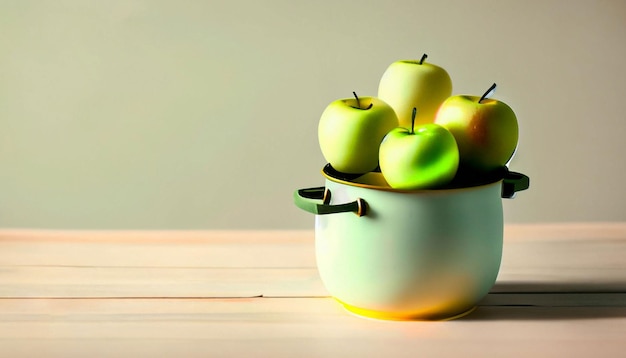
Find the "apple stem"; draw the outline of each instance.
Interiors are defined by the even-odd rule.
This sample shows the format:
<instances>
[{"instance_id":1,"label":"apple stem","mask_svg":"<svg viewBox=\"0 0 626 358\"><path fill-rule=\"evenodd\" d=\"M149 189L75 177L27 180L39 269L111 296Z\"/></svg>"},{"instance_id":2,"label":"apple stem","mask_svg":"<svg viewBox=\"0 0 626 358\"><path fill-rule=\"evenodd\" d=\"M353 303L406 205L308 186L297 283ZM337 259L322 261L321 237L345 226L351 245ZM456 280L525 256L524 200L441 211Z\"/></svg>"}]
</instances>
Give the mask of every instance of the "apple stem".
<instances>
[{"instance_id":1,"label":"apple stem","mask_svg":"<svg viewBox=\"0 0 626 358\"><path fill-rule=\"evenodd\" d=\"M424 53L421 58L419 62L420 65L422 65L424 60L428 57L426 53Z\"/></svg>"},{"instance_id":2,"label":"apple stem","mask_svg":"<svg viewBox=\"0 0 626 358\"><path fill-rule=\"evenodd\" d=\"M478 103L481 103L481 101L487 98L491 95L492 95L495 90L496 86L496 83L493 83L489 88L482 96L479 100Z\"/></svg>"},{"instance_id":3,"label":"apple stem","mask_svg":"<svg viewBox=\"0 0 626 358\"><path fill-rule=\"evenodd\" d=\"M373 105L373 103L369 103L371 104L366 108L362 108L360 102L360 100L356 93L356 92L353 91L353 94L356 99L357 103L357 107L353 107L353 108L362 109L366 109L364 110L370 109Z\"/></svg>"},{"instance_id":4,"label":"apple stem","mask_svg":"<svg viewBox=\"0 0 626 358\"><path fill-rule=\"evenodd\" d=\"M410 134L414 134L414 127L416 115L416 107L414 107L412 111L411 126Z\"/></svg>"},{"instance_id":5,"label":"apple stem","mask_svg":"<svg viewBox=\"0 0 626 358\"><path fill-rule=\"evenodd\" d=\"M353 93L353 94L356 99L357 103L357 105L360 109L361 108L360 104L360 100L358 96L354 90Z\"/></svg>"}]
</instances>

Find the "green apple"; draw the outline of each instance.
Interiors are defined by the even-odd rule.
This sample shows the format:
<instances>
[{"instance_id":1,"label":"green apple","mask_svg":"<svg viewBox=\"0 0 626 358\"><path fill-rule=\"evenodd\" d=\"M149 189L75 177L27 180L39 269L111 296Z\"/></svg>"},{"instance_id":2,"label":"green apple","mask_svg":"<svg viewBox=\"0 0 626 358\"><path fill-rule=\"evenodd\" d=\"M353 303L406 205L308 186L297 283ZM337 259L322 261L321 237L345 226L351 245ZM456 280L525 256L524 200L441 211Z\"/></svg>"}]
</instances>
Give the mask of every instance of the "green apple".
<instances>
[{"instance_id":1,"label":"green apple","mask_svg":"<svg viewBox=\"0 0 626 358\"><path fill-rule=\"evenodd\" d=\"M389 132L381 144L379 155L380 168L383 176L387 182L392 188L409 190L418 189L434 189L445 185L452 181L456 173L459 162L459 151L454 137L448 130L441 126L433 123L422 124L415 127L415 108L412 117L412 124L410 128L398 127Z\"/></svg>"},{"instance_id":2,"label":"green apple","mask_svg":"<svg viewBox=\"0 0 626 358\"><path fill-rule=\"evenodd\" d=\"M447 71L436 65L424 62L427 56L425 53L420 60L403 60L394 62L386 69L379 83L378 97L388 103L395 110L398 117L400 126L407 128L411 125L411 110L415 107L419 109L416 120L417 124L433 123L437 111L441 103L452 94L452 81Z\"/></svg>"},{"instance_id":3,"label":"green apple","mask_svg":"<svg viewBox=\"0 0 626 358\"><path fill-rule=\"evenodd\" d=\"M319 144L323 155L327 162L336 170L343 173L366 173L374 170L378 165L379 149L381 141L390 130L398 126L398 120L394 111L386 102L374 97L359 97L353 92L355 98L338 99L330 103L323 112L319 121L318 130Z\"/></svg>"},{"instance_id":4,"label":"green apple","mask_svg":"<svg viewBox=\"0 0 626 358\"><path fill-rule=\"evenodd\" d=\"M482 96L458 95L449 97L442 104L436 116L435 123L445 127L455 136L459 149L461 166L487 171L503 166L508 162L514 153L518 143L518 124L516 116L512 109L505 103L494 99L487 98L496 88L495 82Z\"/></svg>"}]
</instances>

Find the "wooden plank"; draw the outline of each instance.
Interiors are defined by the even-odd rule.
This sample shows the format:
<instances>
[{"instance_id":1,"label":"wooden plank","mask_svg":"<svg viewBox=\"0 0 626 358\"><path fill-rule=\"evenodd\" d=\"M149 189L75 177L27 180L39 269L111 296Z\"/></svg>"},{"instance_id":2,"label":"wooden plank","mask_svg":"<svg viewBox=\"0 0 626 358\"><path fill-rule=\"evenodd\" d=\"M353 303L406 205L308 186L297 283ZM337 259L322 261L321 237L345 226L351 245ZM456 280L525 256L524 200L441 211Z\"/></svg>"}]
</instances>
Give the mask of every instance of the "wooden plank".
<instances>
[{"instance_id":1,"label":"wooden plank","mask_svg":"<svg viewBox=\"0 0 626 358\"><path fill-rule=\"evenodd\" d=\"M88 231L0 230L0 266L38 265L45 266L131 267L315 267L313 231L238 231L166 232Z\"/></svg>"},{"instance_id":2,"label":"wooden plank","mask_svg":"<svg viewBox=\"0 0 626 358\"><path fill-rule=\"evenodd\" d=\"M168 230L151 231L131 230L65 230L0 228L0 242L6 240L17 240L61 242L114 242L125 243L137 241L170 244L174 241L179 244L205 244L209 242L215 244L235 242L253 244L261 242L266 243L291 243L295 241L310 241L314 239L313 227L309 230ZM531 241L604 239L611 240L626 240L626 222L569 222L565 223L509 223L504 226L504 241L518 241L527 242Z\"/></svg>"},{"instance_id":3,"label":"wooden plank","mask_svg":"<svg viewBox=\"0 0 626 358\"><path fill-rule=\"evenodd\" d=\"M154 269L107 269L100 272L84 273L94 269L57 268L53 270L38 268L28 268L18 275L13 273L8 277L0 270L0 298L149 298L153 297L168 298L198 297L202 298L271 297L327 297L328 293L319 279L317 271L313 269L295 269L289 270L267 269L199 269L190 270ZM482 304L489 305L556 305L617 306L626 304L626 293L620 291L606 292L606 287L583 286L587 291L575 286L576 290L571 290L571 286L561 285L561 292L554 288L547 289L535 283L530 283L515 290L505 283L498 283Z\"/></svg>"},{"instance_id":4,"label":"wooden plank","mask_svg":"<svg viewBox=\"0 0 626 358\"><path fill-rule=\"evenodd\" d=\"M95 267L64 267L15 266L0 269L0 297L10 298L31 297L72 297L76 298L87 297L242 297L265 296L300 297L328 296L315 268L187 268ZM554 282L538 280L522 282L498 280L491 293L532 293L537 294L560 293L626 293L625 278L620 282L583 281L585 276L581 276L579 281L556 281L553 275ZM601 269L587 271L588 278L603 273Z\"/></svg>"},{"instance_id":5,"label":"wooden plank","mask_svg":"<svg viewBox=\"0 0 626 358\"><path fill-rule=\"evenodd\" d=\"M314 231L306 231L71 231L12 229L0 229L0 265L34 265L117 266L203 267L315 267L314 246ZM505 247L516 247L510 252L518 252L525 245L537 242L564 241L612 242L621 247L626 240L626 223L584 223L580 224L509 224L504 227ZM558 255L566 260L570 255ZM614 262L619 256L613 255ZM231 255L235 250L237 255Z\"/></svg>"},{"instance_id":6,"label":"wooden plank","mask_svg":"<svg viewBox=\"0 0 626 358\"><path fill-rule=\"evenodd\" d=\"M136 267L69 267L13 266L0 269L0 297L10 298L59 297L79 298L84 297L237 297L270 296L328 296L327 292L321 282L316 268L168 268L152 267L148 268Z\"/></svg>"},{"instance_id":7,"label":"wooden plank","mask_svg":"<svg viewBox=\"0 0 626 358\"><path fill-rule=\"evenodd\" d=\"M551 240L512 241L504 243L502 263L498 278L498 284L494 288L494 292L626 292L626 240L596 238L587 240L578 239L566 240L557 239Z\"/></svg>"},{"instance_id":8,"label":"wooden plank","mask_svg":"<svg viewBox=\"0 0 626 358\"><path fill-rule=\"evenodd\" d=\"M517 306L521 307L525 306L542 307L626 307L626 293L588 293L584 292L566 293L548 293L544 292L532 293L504 293L490 292L480 303L481 306Z\"/></svg>"},{"instance_id":9,"label":"wooden plank","mask_svg":"<svg viewBox=\"0 0 626 358\"><path fill-rule=\"evenodd\" d=\"M56 243L63 242L73 243L78 242L107 242L111 243L146 242L168 244L205 244L209 243L218 244L235 242L243 244L272 243L291 243L295 241L312 240L314 235L312 230L187 230L160 230L156 231L126 230L58 230L36 229L5 229L0 229L0 241L7 240L25 240L39 242L47 241Z\"/></svg>"},{"instance_id":10,"label":"wooden plank","mask_svg":"<svg viewBox=\"0 0 626 358\"><path fill-rule=\"evenodd\" d=\"M466 318L444 322L396 322L365 319L346 314L332 298L256 298L250 299L38 299L23 300L0 299L0 355L10 357L38 356L45 352L45 357L112 356L166 356L181 355L187 357L214 356L300 357L337 356L379 357L452 356L477 357L491 356L514 357L557 357L619 356L626 347L623 334L626 330L626 307L480 307Z\"/></svg>"},{"instance_id":11,"label":"wooden plank","mask_svg":"<svg viewBox=\"0 0 626 358\"><path fill-rule=\"evenodd\" d=\"M626 222L565 222L563 223L509 223L504 226L504 237L505 241L520 241L524 242L537 241L544 241L563 240L567 241L578 240L593 240L597 239L604 240L626 240Z\"/></svg>"}]
</instances>

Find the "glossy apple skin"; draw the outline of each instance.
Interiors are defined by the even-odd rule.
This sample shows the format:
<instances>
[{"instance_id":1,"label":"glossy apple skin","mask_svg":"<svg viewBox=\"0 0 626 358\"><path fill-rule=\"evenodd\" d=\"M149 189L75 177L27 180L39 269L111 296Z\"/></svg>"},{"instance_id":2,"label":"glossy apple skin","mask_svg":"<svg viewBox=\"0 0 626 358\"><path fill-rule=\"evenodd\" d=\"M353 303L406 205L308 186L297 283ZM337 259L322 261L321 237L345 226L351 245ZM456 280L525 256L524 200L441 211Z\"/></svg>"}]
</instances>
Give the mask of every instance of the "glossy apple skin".
<instances>
[{"instance_id":1,"label":"glossy apple skin","mask_svg":"<svg viewBox=\"0 0 626 358\"><path fill-rule=\"evenodd\" d=\"M518 143L519 131L517 118L513 110L506 103L493 99L485 99L479 103L480 96L457 95L447 98L438 111L435 122L449 130L454 135L459 148L461 165L465 167L483 170L492 170L506 164L512 158Z\"/></svg>"},{"instance_id":2,"label":"glossy apple skin","mask_svg":"<svg viewBox=\"0 0 626 358\"><path fill-rule=\"evenodd\" d=\"M446 70L436 65L425 62L419 65L419 61L404 60L392 63L383 74L380 81L378 91L378 97L388 103L396 112L401 127L410 128L412 119L412 109L417 107L416 125L429 123L433 123L438 109L442 102L452 94L452 81Z\"/></svg>"},{"instance_id":3,"label":"glossy apple skin","mask_svg":"<svg viewBox=\"0 0 626 358\"><path fill-rule=\"evenodd\" d=\"M436 124L431 123L416 126L412 135L408 129L400 127L393 130L386 136L381 144L379 155L380 168L384 178L392 188L409 190L420 189L433 189L443 186L451 181L455 176L459 162L459 152L455 139L449 131Z\"/></svg>"},{"instance_id":4,"label":"glossy apple skin","mask_svg":"<svg viewBox=\"0 0 626 358\"><path fill-rule=\"evenodd\" d=\"M371 109L359 109L355 98L340 99L332 102L327 106L321 116L318 127L318 137L320 148L325 159L335 170L345 173L366 173L374 170L378 165L380 143L387 133L398 125L397 117L393 109L386 102L374 97L363 97L359 99L361 108L366 108L372 103Z\"/></svg>"}]
</instances>

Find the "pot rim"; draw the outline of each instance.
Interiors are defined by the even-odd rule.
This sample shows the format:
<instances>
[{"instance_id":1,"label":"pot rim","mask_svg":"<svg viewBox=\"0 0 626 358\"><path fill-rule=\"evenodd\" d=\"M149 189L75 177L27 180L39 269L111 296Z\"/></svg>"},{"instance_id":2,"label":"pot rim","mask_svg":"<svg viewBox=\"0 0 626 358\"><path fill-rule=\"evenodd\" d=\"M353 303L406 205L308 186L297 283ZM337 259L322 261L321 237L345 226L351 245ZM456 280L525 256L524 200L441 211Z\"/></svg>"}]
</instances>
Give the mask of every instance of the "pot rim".
<instances>
[{"instance_id":1,"label":"pot rim","mask_svg":"<svg viewBox=\"0 0 626 358\"><path fill-rule=\"evenodd\" d=\"M329 180L337 183L355 187L384 191L400 193L440 193L446 191L458 191L475 189L496 184L502 182L509 168L504 167L488 177L487 179L464 186L456 186L459 184L449 184L440 188L426 189L399 189L388 186L383 186L371 184L361 183L353 181L365 175L373 173L383 175L379 172L371 172L356 176L352 179L338 177L332 174L336 171L327 163L321 170L322 175Z\"/></svg>"}]
</instances>

